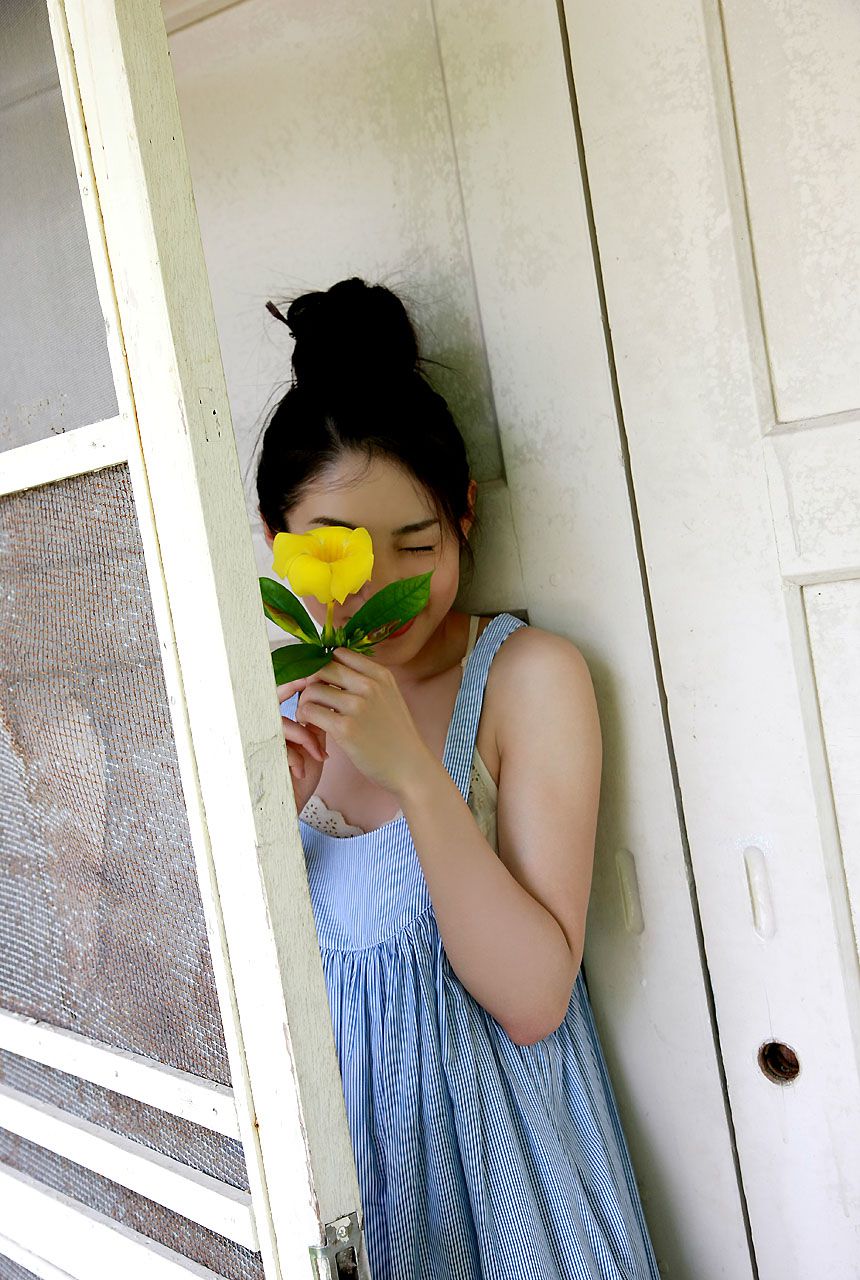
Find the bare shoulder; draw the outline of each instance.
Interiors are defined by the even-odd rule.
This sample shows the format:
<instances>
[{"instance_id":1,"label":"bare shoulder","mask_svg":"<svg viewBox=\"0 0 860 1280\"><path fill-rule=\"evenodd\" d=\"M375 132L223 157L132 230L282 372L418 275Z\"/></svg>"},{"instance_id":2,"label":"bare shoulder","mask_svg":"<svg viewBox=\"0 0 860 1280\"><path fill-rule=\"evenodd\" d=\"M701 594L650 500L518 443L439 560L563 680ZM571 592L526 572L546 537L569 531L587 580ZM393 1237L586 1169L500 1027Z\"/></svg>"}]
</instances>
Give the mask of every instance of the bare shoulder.
<instances>
[{"instance_id":1,"label":"bare shoulder","mask_svg":"<svg viewBox=\"0 0 860 1280\"><path fill-rule=\"evenodd\" d=\"M527 678L531 689L546 684L556 689L559 680L581 686L593 687L589 668L586 660L579 648L567 638L535 626L530 625L519 628L506 637L493 659L488 678L488 690L491 680L504 692L513 692Z\"/></svg>"},{"instance_id":2,"label":"bare shoulder","mask_svg":"<svg viewBox=\"0 0 860 1280\"><path fill-rule=\"evenodd\" d=\"M572 715L582 728L589 727L599 741L600 733L593 682L588 664L580 649L567 638L535 626L520 627L505 638L495 655L488 675L486 693L488 710L500 749L504 747L506 737L517 732L519 715L506 713L527 710L542 717L548 730L565 723L569 732Z\"/></svg>"}]
</instances>

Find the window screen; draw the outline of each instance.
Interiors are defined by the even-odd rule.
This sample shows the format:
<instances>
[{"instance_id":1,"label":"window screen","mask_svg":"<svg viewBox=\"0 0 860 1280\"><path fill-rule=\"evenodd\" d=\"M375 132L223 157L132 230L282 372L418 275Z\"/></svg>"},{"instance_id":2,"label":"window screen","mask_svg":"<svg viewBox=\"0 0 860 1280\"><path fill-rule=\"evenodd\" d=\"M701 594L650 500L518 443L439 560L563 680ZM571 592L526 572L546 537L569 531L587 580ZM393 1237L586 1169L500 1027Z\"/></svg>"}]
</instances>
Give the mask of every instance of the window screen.
<instances>
[{"instance_id":1,"label":"window screen","mask_svg":"<svg viewBox=\"0 0 860 1280\"><path fill-rule=\"evenodd\" d=\"M263 1274L260 1255L247 1249L152 1201L41 1147L0 1129L0 1163L20 1171L46 1185L71 1197L213 1270L218 1275L230 1280L262 1280Z\"/></svg>"},{"instance_id":2,"label":"window screen","mask_svg":"<svg viewBox=\"0 0 860 1280\"><path fill-rule=\"evenodd\" d=\"M229 1084L229 1071L144 561L127 466L122 465L0 498L0 1006L215 1081ZM248 1188L244 1160L238 1142L9 1052L0 1056L2 1082L172 1156L233 1186ZM243 1280L262 1275L260 1257L139 1195L12 1134L1 1133L0 1160L229 1277Z\"/></svg>"},{"instance_id":3,"label":"window screen","mask_svg":"<svg viewBox=\"0 0 860 1280\"><path fill-rule=\"evenodd\" d=\"M229 1072L149 591L127 466L123 464L0 499L0 1006L219 1082L229 1083Z\"/></svg>"},{"instance_id":4,"label":"window screen","mask_svg":"<svg viewBox=\"0 0 860 1280\"><path fill-rule=\"evenodd\" d=\"M249 1187L241 1142L152 1106L7 1051L0 1050L0 1084L57 1107L68 1113L121 1135L241 1190L248 1191Z\"/></svg>"},{"instance_id":5,"label":"window screen","mask_svg":"<svg viewBox=\"0 0 860 1280\"><path fill-rule=\"evenodd\" d=\"M0 1255L0 1280L38 1280L38 1278L31 1272L7 1257Z\"/></svg>"}]
</instances>

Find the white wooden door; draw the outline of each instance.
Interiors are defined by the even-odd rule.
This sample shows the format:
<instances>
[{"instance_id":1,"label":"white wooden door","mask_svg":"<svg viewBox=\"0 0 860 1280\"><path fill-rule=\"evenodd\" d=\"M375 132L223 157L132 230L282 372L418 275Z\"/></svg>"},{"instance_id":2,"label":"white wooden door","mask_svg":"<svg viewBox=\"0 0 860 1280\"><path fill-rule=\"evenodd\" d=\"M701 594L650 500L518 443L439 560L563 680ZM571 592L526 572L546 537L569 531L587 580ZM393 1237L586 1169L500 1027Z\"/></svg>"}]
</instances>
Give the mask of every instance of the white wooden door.
<instances>
[{"instance_id":1,"label":"white wooden door","mask_svg":"<svg viewBox=\"0 0 860 1280\"><path fill-rule=\"evenodd\" d=\"M0 1275L54 1277L334 1277L333 1252L354 1250L363 1269L358 1190L294 808L242 490L160 8L148 0L15 0L0 11L3 309L0 418ZM311 1258L331 1238L331 1253Z\"/></svg>"},{"instance_id":2,"label":"white wooden door","mask_svg":"<svg viewBox=\"0 0 860 1280\"><path fill-rule=\"evenodd\" d=\"M678 776L758 1273L765 1280L860 1275L860 1001L856 923L860 900L860 680L860 94L860 8L837 0L788 5L775 0L667 1L654 8L622 0L604 6L565 0L572 59L612 342ZM708 1170L702 1168L700 1190L709 1194Z\"/></svg>"}]
</instances>

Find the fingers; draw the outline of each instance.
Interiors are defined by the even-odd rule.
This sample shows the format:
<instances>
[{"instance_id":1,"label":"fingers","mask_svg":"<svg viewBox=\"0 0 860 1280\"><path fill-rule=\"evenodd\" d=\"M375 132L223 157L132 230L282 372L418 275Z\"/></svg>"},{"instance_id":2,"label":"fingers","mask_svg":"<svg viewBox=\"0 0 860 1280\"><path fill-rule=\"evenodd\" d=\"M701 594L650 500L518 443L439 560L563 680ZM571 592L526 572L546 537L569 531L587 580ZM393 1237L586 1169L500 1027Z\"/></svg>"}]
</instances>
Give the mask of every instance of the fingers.
<instances>
[{"instance_id":1,"label":"fingers","mask_svg":"<svg viewBox=\"0 0 860 1280\"><path fill-rule=\"evenodd\" d=\"M300 753L296 751L291 751L288 746L287 752L288 764L291 772L297 779L304 779L305 775L305 768L304 761Z\"/></svg>"},{"instance_id":2,"label":"fingers","mask_svg":"<svg viewBox=\"0 0 860 1280\"><path fill-rule=\"evenodd\" d=\"M362 703L362 699L360 695L330 684L317 684L303 693L297 713L304 720L303 714L312 702L336 711L342 714L354 713L360 710Z\"/></svg>"},{"instance_id":3,"label":"fingers","mask_svg":"<svg viewBox=\"0 0 860 1280\"><path fill-rule=\"evenodd\" d=\"M339 647L334 650L334 661L340 665L361 674L370 679L378 678L385 669L368 655L359 653L343 647Z\"/></svg>"},{"instance_id":4,"label":"fingers","mask_svg":"<svg viewBox=\"0 0 860 1280\"><path fill-rule=\"evenodd\" d=\"M288 717L282 717L282 728L284 737L288 744L288 759L290 755L289 744L302 747L312 756L320 762L324 761L328 754L323 743L320 742L319 733L313 729Z\"/></svg>"},{"instance_id":5,"label":"fingers","mask_svg":"<svg viewBox=\"0 0 860 1280\"><path fill-rule=\"evenodd\" d=\"M300 678L292 681L277 685L277 695L279 704L291 698L295 692L303 690L307 684L309 678Z\"/></svg>"},{"instance_id":6,"label":"fingers","mask_svg":"<svg viewBox=\"0 0 860 1280\"><path fill-rule=\"evenodd\" d=\"M373 688L373 684L366 671L354 669L335 659L323 669L318 674L326 684L343 689L356 694L363 695L369 694Z\"/></svg>"},{"instance_id":7,"label":"fingers","mask_svg":"<svg viewBox=\"0 0 860 1280\"><path fill-rule=\"evenodd\" d=\"M330 709L326 706L318 702L310 702L304 706L304 699L302 709L303 723L313 726L331 735L337 742L339 733L341 737L346 720L338 711Z\"/></svg>"}]
</instances>

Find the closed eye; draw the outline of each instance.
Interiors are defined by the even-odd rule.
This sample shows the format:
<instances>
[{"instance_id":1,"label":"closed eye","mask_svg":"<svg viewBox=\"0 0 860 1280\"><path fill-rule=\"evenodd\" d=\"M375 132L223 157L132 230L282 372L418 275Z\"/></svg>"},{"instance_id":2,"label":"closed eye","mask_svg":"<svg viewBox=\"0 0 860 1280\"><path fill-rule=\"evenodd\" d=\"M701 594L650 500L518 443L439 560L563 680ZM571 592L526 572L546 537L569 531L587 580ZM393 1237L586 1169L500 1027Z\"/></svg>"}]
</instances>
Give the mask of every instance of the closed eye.
<instances>
[{"instance_id":1,"label":"closed eye","mask_svg":"<svg viewBox=\"0 0 860 1280\"><path fill-rule=\"evenodd\" d=\"M419 553L424 552L430 552L436 549L432 546L426 546L424 547L414 547L404 548L402 549L408 552L415 552Z\"/></svg>"}]
</instances>

